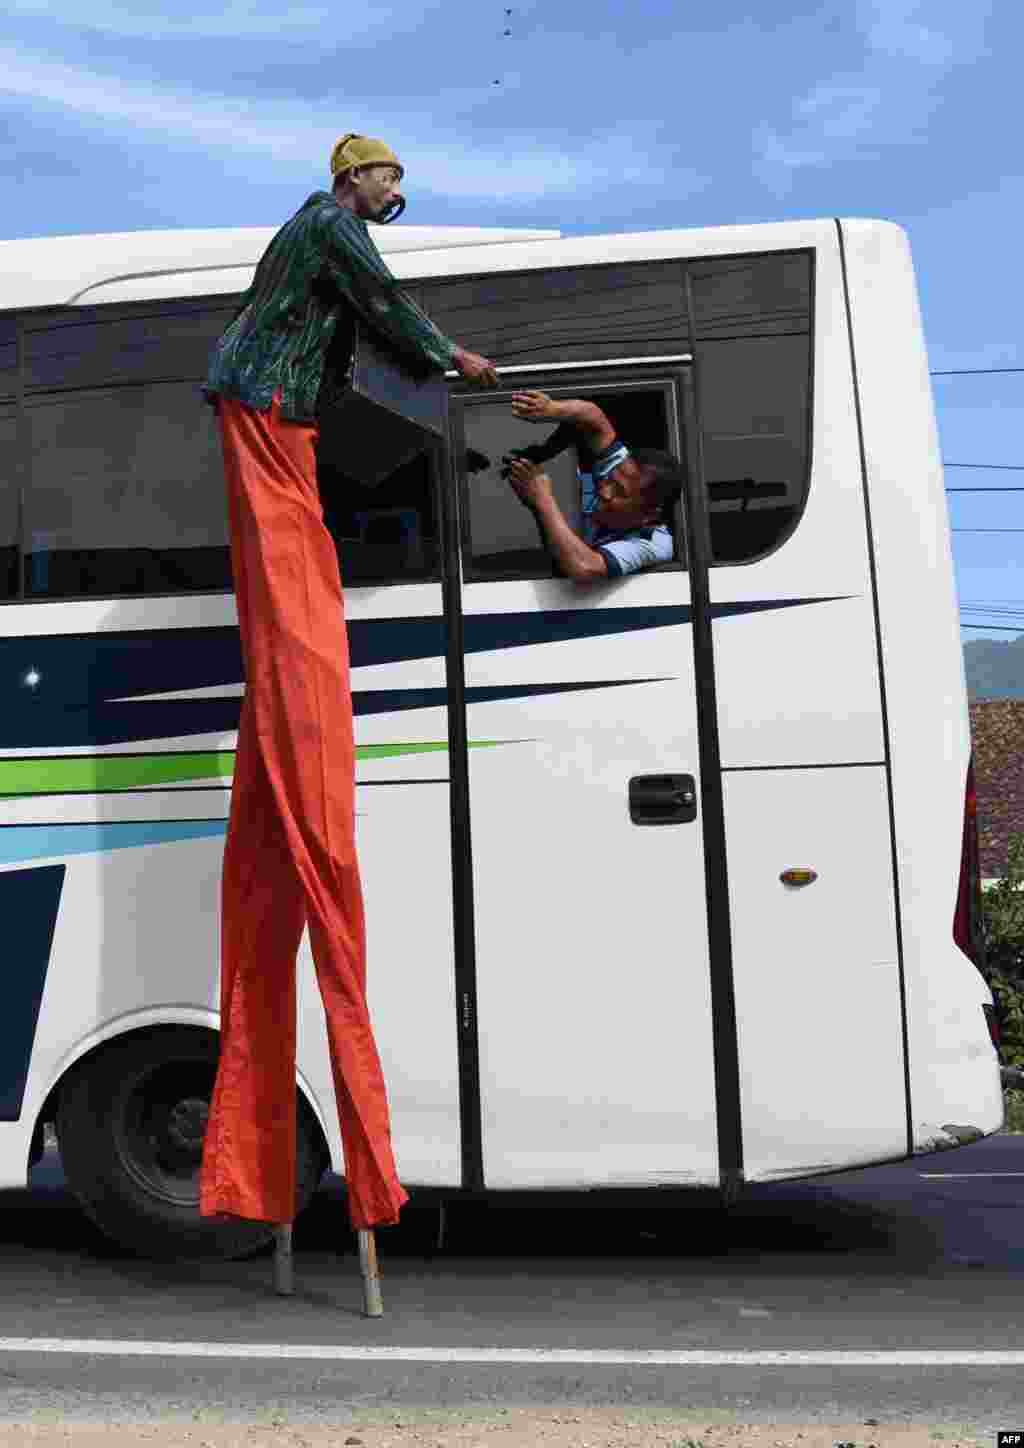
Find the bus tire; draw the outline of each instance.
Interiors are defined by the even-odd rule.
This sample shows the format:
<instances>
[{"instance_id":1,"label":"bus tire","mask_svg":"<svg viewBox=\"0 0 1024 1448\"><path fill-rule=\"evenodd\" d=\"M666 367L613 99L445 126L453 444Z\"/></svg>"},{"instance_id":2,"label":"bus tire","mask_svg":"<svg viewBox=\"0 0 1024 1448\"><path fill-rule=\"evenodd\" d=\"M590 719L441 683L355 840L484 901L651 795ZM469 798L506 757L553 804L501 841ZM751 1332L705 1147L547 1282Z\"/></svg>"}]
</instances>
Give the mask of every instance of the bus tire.
<instances>
[{"instance_id":1,"label":"bus tire","mask_svg":"<svg viewBox=\"0 0 1024 1448\"><path fill-rule=\"evenodd\" d=\"M161 1260L233 1259L251 1255L272 1240L273 1226L242 1219L203 1219L199 1213L199 1170L208 1109L217 1069L219 1038L214 1032L172 1026L134 1035L110 1044L80 1065L61 1089L55 1126L66 1181L87 1215L101 1231L135 1256ZM296 1215L308 1205L328 1164L327 1150L311 1108L297 1092Z\"/></svg>"}]
</instances>

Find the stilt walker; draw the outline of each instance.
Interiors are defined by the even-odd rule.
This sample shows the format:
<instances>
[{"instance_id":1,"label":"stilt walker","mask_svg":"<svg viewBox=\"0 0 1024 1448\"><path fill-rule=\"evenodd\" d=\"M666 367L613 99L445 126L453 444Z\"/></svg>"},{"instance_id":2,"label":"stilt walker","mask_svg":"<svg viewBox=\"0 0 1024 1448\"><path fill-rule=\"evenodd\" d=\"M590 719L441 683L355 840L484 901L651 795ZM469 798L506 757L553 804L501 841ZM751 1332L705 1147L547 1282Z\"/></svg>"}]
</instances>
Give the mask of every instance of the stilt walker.
<instances>
[{"instance_id":1,"label":"stilt walker","mask_svg":"<svg viewBox=\"0 0 1024 1448\"><path fill-rule=\"evenodd\" d=\"M291 1226L296 1206L296 952L307 926L324 1010L344 1154L350 1218L358 1234L368 1316L382 1313L373 1230L395 1222L408 1197L396 1174L385 1085L367 1008L365 931L354 822L354 740L344 602L336 550L323 518L317 487L315 454L326 353L339 326L361 322L392 355L421 371L455 368L469 381L490 386L498 382L492 363L445 338L393 279L368 232L367 221L392 220L406 204L398 191L404 168L384 142L349 133L332 152L333 192L316 191L274 237L257 268L252 284L213 353L205 391L217 411L225 462L233 573L246 678L222 878L221 1052L201 1164L200 1211L275 1224L275 1286L282 1295L292 1294Z\"/></svg>"}]
</instances>

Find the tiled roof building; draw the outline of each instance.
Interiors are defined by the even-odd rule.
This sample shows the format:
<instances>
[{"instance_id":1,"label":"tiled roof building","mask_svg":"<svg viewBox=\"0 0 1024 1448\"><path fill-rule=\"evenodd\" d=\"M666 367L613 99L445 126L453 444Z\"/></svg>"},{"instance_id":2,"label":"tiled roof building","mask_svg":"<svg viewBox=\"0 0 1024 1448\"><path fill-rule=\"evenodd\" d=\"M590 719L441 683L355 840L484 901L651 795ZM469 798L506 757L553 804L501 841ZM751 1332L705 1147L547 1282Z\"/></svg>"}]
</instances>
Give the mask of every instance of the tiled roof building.
<instances>
[{"instance_id":1,"label":"tiled roof building","mask_svg":"<svg viewBox=\"0 0 1024 1448\"><path fill-rule=\"evenodd\" d=\"M970 709L976 791L981 874L984 879L1005 876L1009 835L1016 832L1024 833L1024 699L1004 699L972 702Z\"/></svg>"}]
</instances>

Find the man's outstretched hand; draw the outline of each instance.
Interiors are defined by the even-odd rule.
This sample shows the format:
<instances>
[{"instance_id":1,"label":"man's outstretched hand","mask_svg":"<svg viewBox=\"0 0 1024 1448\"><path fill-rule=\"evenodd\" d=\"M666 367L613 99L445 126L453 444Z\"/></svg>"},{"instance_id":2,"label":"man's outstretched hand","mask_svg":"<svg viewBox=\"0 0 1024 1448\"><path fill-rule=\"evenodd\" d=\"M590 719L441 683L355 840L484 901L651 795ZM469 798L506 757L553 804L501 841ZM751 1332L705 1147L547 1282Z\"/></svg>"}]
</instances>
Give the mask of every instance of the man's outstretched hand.
<instances>
[{"instance_id":1,"label":"man's outstretched hand","mask_svg":"<svg viewBox=\"0 0 1024 1448\"><path fill-rule=\"evenodd\" d=\"M480 386L493 387L497 385L499 380L495 366L490 360L482 356L458 347L453 355L452 362L454 367L466 381Z\"/></svg>"},{"instance_id":2,"label":"man's outstretched hand","mask_svg":"<svg viewBox=\"0 0 1024 1448\"><path fill-rule=\"evenodd\" d=\"M560 419L563 415L563 408L544 392L534 390L514 393L511 400L512 411L517 418L529 422L537 423Z\"/></svg>"}]
</instances>

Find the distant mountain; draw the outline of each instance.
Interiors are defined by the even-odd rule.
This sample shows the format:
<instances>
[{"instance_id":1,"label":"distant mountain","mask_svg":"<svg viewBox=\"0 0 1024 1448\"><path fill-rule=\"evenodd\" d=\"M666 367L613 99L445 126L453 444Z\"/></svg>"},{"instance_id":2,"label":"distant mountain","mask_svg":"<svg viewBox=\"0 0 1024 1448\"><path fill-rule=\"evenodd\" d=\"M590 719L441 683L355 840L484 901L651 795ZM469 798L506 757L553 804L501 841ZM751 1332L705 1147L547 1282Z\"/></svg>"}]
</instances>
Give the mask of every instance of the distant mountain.
<instances>
[{"instance_id":1,"label":"distant mountain","mask_svg":"<svg viewBox=\"0 0 1024 1448\"><path fill-rule=\"evenodd\" d=\"M1024 633L1015 639L1005 642L987 639L971 640L963 646L969 700L1024 699Z\"/></svg>"}]
</instances>

